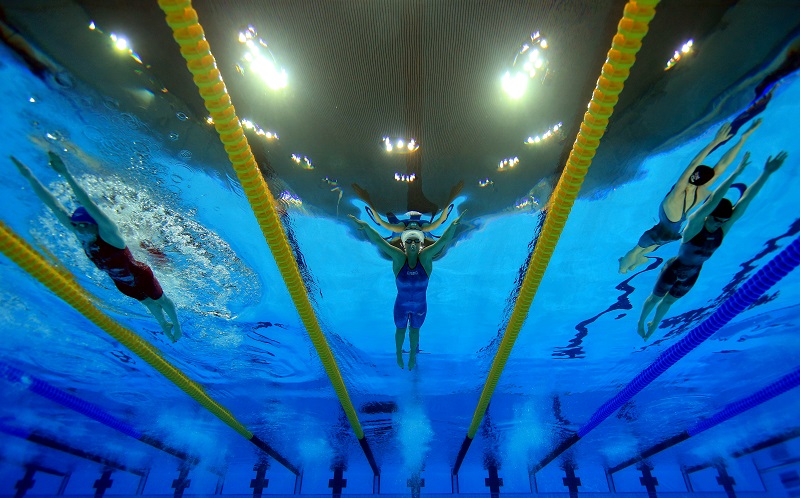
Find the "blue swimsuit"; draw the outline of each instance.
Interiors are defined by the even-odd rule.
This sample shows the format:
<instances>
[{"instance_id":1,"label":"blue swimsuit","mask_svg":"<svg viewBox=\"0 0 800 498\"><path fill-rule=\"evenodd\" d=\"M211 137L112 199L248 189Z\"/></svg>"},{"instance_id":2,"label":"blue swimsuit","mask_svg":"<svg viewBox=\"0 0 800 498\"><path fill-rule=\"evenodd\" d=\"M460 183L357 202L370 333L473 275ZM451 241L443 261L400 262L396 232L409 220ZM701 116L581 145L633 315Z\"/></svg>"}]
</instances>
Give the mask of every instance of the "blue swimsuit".
<instances>
[{"instance_id":1,"label":"blue swimsuit","mask_svg":"<svg viewBox=\"0 0 800 498\"><path fill-rule=\"evenodd\" d=\"M396 277L396 284L398 292L394 308L394 317L396 328L405 329L409 324L411 328L420 328L425 320L427 309L426 294L429 278L419 259L414 269L410 268L407 259Z\"/></svg>"},{"instance_id":2,"label":"blue swimsuit","mask_svg":"<svg viewBox=\"0 0 800 498\"><path fill-rule=\"evenodd\" d=\"M659 207L659 222L654 226L642 235L637 243L639 247L646 248L655 245L660 246L681 239L681 228L683 223L687 217L687 212L697 203L697 194L695 191L695 197L692 203L687 210L686 201L686 195L684 198L682 214L680 219L676 222L669 220L663 208L663 200ZM670 195L668 193L664 200Z\"/></svg>"}]
</instances>

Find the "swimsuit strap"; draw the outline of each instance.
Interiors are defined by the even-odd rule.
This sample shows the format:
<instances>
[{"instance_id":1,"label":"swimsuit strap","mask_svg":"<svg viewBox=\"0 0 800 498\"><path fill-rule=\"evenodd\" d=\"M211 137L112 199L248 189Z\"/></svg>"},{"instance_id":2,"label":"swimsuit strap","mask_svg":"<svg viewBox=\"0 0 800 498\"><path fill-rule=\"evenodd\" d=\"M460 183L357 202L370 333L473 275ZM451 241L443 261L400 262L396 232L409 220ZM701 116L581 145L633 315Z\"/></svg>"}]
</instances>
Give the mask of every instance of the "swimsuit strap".
<instances>
[{"instance_id":1,"label":"swimsuit strap","mask_svg":"<svg viewBox=\"0 0 800 498\"><path fill-rule=\"evenodd\" d=\"M365 209L368 215L376 225L377 224L379 223L376 220L372 210L369 206L365 206Z\"/></svg>"},{"instance_id":2,"label":"swimsuit strap","mask_svg":"<svg viewBox=\"0 0 800 498\"><path fill-rule=\"evenodd\" d=\"M686 203L688 195L684 192L683 209L682 214L683 212L683 215L687 214L687 210ZM697 198L697 189L696 187L694 194L694 198L692 203L689 207L688 209L690 209L696 204Z\"/></svg>"}]
</instances>

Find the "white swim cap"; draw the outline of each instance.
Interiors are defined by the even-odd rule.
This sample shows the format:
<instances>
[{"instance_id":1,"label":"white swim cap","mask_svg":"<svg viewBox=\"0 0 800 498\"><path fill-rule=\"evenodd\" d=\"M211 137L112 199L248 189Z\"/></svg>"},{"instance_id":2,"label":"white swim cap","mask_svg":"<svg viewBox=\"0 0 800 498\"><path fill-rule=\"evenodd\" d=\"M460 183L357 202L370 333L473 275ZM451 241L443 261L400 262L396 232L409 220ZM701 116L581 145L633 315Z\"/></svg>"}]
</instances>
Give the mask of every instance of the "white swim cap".
<instances>
[{"instance_id":1,"label":"white swim cap","mask_svg":"<svg viewBox=\"0 0 800 498\"><path fill-rule=\"evenodd\" d=\"M401 237L401 242L405 245L408 238L413 237L417 238L420 242L420 248L424 243L424 234L421 230L410 229L402 232Z\"/></svg>"}]
</instances>

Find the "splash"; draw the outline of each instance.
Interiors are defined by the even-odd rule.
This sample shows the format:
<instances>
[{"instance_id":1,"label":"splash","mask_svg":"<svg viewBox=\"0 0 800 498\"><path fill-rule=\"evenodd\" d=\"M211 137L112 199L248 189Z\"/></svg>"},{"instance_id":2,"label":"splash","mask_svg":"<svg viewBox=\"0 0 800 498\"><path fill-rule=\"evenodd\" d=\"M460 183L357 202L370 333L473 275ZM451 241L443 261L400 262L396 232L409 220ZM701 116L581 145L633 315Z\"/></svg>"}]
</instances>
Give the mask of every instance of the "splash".
<instances>
[{"instance_id":1,"label":"splash","mask_svg":"<svg viewBox=\"0 0 800 498\"><path fill-rule=\"evenodd\" d=\"M423 469L425 460L430 448L430 444L434 434L429 417L425 413L424 406L420 399L413 398L400 403L400 409L395 415L395 424L397 428L397 437L403 463L404 474L409 476L417 474Z\"/></svg>"},{"instance_id":2,"label":"splash","mask_svg":"<svg viewBox=\"0 0 800 498\"><path fill-rule=\"evenodd\" d=\"M110 218L117 223L135 258L151 266L165 291L179 308L189 308L202 315L211 314L231 319L237 310L253 304L260 294L260 281L253 271L245 265L223 239L191 218L192 213L185 213L170 207L147 189L112 177L104 178L84 174L77 179ZM46 247L72 268L74 273L86 275L101 288L112 289L114 284L87 259L74 237L53 236L65 231L50 213L40 217L31 233L40 247ZM65 181L56 181L48 187L65 206L75 208L70 189Z\"/></svg>"},{"instance_id":3,"label":"splash","mask_svg":"<svg viewBox=\"0 0 800 498\"><path fill-rule=\"evenodd\" d=\"M521 404L517 404L514 409L513 425L507 430L503 439L504 443L501 450L503 465L505 469L519 469L525 472L529 471L529 466L533 458L543 454L550 447L550 431L545 422L543 415L538 408L543 405L531 400Z\"/></svg>"}]
</instances>

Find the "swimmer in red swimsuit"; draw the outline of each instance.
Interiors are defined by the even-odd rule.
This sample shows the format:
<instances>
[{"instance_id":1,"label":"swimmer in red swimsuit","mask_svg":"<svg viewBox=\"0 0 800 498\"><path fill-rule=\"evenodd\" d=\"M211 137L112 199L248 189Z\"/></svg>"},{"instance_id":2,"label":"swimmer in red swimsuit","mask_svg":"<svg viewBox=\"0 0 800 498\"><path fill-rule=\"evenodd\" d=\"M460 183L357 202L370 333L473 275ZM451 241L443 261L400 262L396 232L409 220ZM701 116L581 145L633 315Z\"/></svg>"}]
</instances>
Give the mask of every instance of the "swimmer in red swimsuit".
<instances>
[{"instance_id":1,"label":"swimmer in red swimsuit","mask_svg":"<svg viewBox=\"0 0 800 498\"><path fill-rule=\"evenodd\" d=\"M735 179L749 163L749 153L746 153L740 165L712 194L710 198L694 213L689 217L687 226L682 235L682 240L677 257L670 259L663 268L652 293L645 301L638 324L638 333L645 341L653 334L671 306L694 286L704 263L709 259L718 248L734 223L740 219L752 200L756 196L772 173L778 170L789 155L783 150L775 158L769 157L760 176L744 193L738 202L734 205L724 197ZM656 308L654 319L645 326L647 316Z\"/></svg>"},{"instance_id":2,"label":"swimmer in red swimsuit","mask_svg":"<svg viewBox=\"0 0 800 498\"><path fill-rule=\"evenodd\" d=\"M98 268L108 274L120 292L141 302L156 319L167 337L174 342L180 338L182 333L173 302L165 295L151 269L145 264L135 260L127 247L117 226L91 199L86 191L79 185L58 155L49 153L51 167L66 179L81 206L70 214L33 174L30 169L15 158L10 157L22 174L30 183L35 193L54 214L61 223L72 230L80 242L87 256ZM167 321L165 314L173 321Z\"/></svg>"},{"instance_id":3,"label":"swimmer in red swimsuit","mask_svg":"<svg viewBox=\"0 0 800 498\"><path fill-rule=\"evenodd\" d=\"M690 163L662 201L659 208L659 222L641 236L637 244L620 259L619 272L624 274L647 262L647 254L670 242L682 239L680 231L691 210L699 207L711 194L710 187L714 180L722 175L735 158L746 141L761 124L761 119L757 119L742 135L741 139L728 151L721 158L713 168L701 164L713 149L732 138L731 124L724 124L717 133L715 137Z\"/></svg>"},{"instance_id":4,"label":"swimmer in red swimsuit","mask_svg":"<svg viewBox=\"0 0 800 498\"><path fill-rule=\"evenodd\" d=\"M419 340L419 330L423 323L427 312L426 292L432 269L432 260L450 243L463 212L450 225L436 242L423 251L424 235L417 225L409 225L401 236L403 251L390 244L366 222L350 216L357 225L359 230L364 230L368 238L379 247L381 251L392 259L398 293L394 308L394 319L396 327L395 339L397 363L400 368L404 368L402 349L407 327L410 341L408 369L412 370L415 366Z\"/></svg>"}]
</instances>

